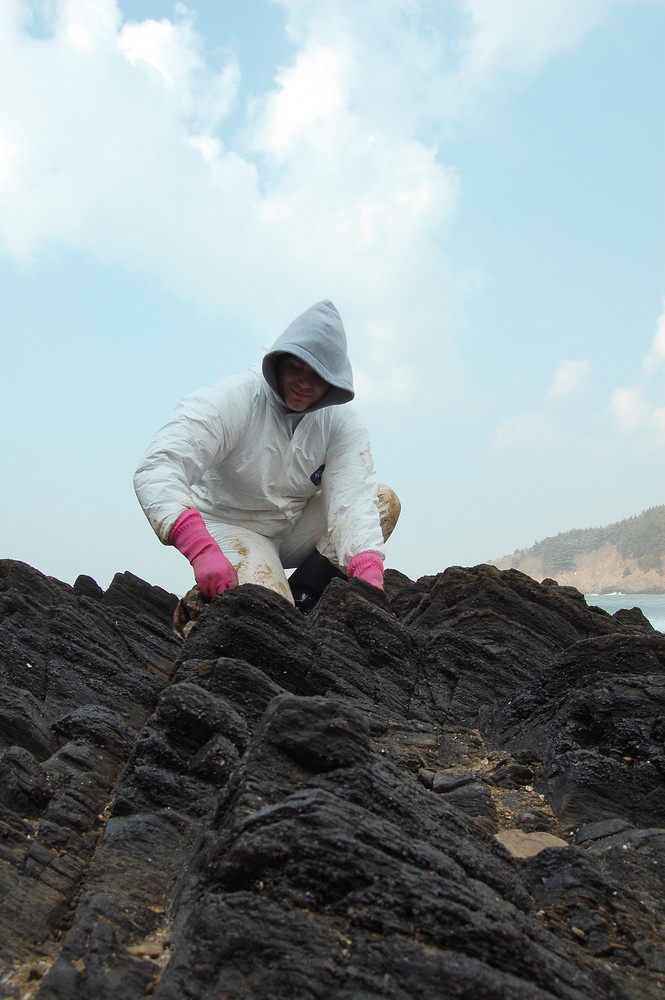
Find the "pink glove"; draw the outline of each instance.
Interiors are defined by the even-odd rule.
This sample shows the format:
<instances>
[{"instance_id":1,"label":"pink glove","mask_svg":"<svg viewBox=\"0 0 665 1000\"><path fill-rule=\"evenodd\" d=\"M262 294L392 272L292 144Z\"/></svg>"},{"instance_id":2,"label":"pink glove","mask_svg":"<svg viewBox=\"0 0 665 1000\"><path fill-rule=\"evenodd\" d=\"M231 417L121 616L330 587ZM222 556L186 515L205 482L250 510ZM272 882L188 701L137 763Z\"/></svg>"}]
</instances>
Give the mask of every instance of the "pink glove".
<instances>
[{"instance_id":1,"label":"pink glove","mask_svg":"<svg viewBox=\"0 0 665 1000\"><path fill-rule=\"evenodd\" d=\"M180 514L170 531L169 540L190 562L193 568L196 582L200 590L206 595L211 597L238 585L238 576L234 567L222 552L219 546L209 533L198 510L190 508Z\"/></svg>"},{"instance_id":2,"label":"pink glove","mask_svg":"<svg viewBox=\"0 0 665 1000\"><path fill-rule=\"evenodd\" d=\"M383 589L383 562L378 554L371 551L366 551L353 556L348 565L347 570L349 579L356 578L362 579L379 589Z\"/></svg>"}]
</instances>

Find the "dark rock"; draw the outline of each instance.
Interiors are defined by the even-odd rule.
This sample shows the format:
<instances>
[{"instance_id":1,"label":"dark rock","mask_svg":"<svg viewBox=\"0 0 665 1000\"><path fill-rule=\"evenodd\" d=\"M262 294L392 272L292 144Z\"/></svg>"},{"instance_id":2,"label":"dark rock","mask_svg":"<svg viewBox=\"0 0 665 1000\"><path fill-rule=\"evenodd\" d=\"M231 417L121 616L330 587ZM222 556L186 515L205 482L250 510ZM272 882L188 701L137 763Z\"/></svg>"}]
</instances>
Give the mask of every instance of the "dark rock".
<instances>
[{"instance_id":1,"label":"dark rock","mask_svg":"<svg viewBox=\"0 0 665 1000\"><path fill-rule=\"evenodd\" d=\"M630 824L620 819L615 818L603 820L581 827L577 832L575 840L577 844L582 844L602 840L631 829Z\"/></svg>"},{"instance_id":2,"label":"dark rock","mask_svg":"<svg viewBox=\"0 0 665 1000\"><path fill-rule=\"evenodd\" d=\"M98 600L102 600L104 596L104 592L94 579L87 575L79 575L75 581L73 587L75 593L79 596Z\"/></svg>"},{"instance_id":3,"label":"dark rock","mask_svg":"<svg viewBox=\"0 0 665 1000\"><path fill-rule=\"evenodd\" d=\"M545 924L560 938L576 939L588 955L609 961L619 977L630 983L628 995L632 997L657 997L663 986L662 967L662 924L665 835L664 831L639 831L632 842L617 844L591 853L571 847L559 852L546 850L523 865L525 877Z\"/></svg>"},{"instance_id":4,"label":"dark rock","mask_svg":"<svg viewBox=\"0 0 665 1000\"><path fill-rule=\"evenodd\" d=\"M25 818L35 818L40 815L51 796L51 792L46 772L29 750L19 746L13 746L0 754L0 803Z\"/></svg>"},{"instance_id":5,"label":"dark rock","mask_svg":"<svg viewBox=\"0 0 665 1000\"><path fill-rule=\"evenodd\" d=\"M174 603L165 601L158 590L134 579L127 585L125 606L106 606L87 584L78 591L17 562L0 560L0 743L2 755L5 850L0 850L0 883L5 889L0 907L0 965L6 970L57 953L57 943L71 920L72 908L97 850L121 774L132 747L168 681L178 647L169 627ZM131 607L130 592L136 599L136 610Z\"/></svg>"},{"instance_id":6,"label":"dark rock","mask_svg":"<svg viewBox=\"0 0 665 1000\"><path fill-rule=\"evenodd\" d=\"M649 635L609 635L576 643L537 680L520 694L496 707L486 730L499 745L539 756L541 763L535 769L534 782L544 794L563 823L577 826L616 816L634 825L661 825L665 823L665 742L665 635L655 632Z\"/></svg>"},{"instance_id":7,"label":"dark rock","mask_svg":"<svg viewBox=\"0 0 665 1000\"><path fill-rule=\"evenodd\" d=\"M39 759L44 759L57 745L47 720L43 715L40 703L27 689L0 689L0 739L5 747L21 746ZM26 661L25 670L30 671L30 666Z\"/></svg>"},{"instance_id":8,"label":"dark rock","mask_svg":"<svg viewBox=\"0 0 665 1000\"><path fill-rule=\"evenodd\" d=\"M532 768L526 765L513 762L501 764L492 771L490 776L493 783L498 786L506 788L517 788L527 785L533 781L534 773Z\"/></svg>"},{"instance_id":9,"label":"dark rock","mask_svg":"<svg viewBox=\"0 0 665 1000\"><path fill-rule=\"evenodd\" d=\"M548 832L553 834L559 831L560 828L556 821L549 814L542 810L535 809L522 811L518 808L514 815L509 828L517 828L526 833L541 832Z\"/></svg>"},{"instance_id":10,"label":"dark rock","mask_svg":"<svg viewBox=\"0 0 665 1000\"><path fill-rule=\"evenodd\" d=\"M411 588L405 587L391 602L409 630L421 638L426 656L446 678L444 697L448 716L469 724L499 699L517 694L546 668L564 650L580 639L627 629L609 616L597 614L577 599L571 599L560 587L544 587L516 570L499 571L488 564L469 569L453 567L436 577L419 581Z\"/></svg>"},{"instance_id":11,"label":"dark rock","mask_svg":"<svg viewBox=\"0 0 665 1000\"><path fill-rule=\"evenodd\" d=\"M542 579L542 587L558 587L558 593L566 596L579 603L585 603L585 599L583 593L575 587L571 586L561 585L555 580L551 578Z\"/></svg>"},{"instance_id":12,"label":"dark rock","mask_svg":"<svg viewBox=\"0 0 665 1000\"><path fill-rule=\"evenodd\" d=\"M611 616L614 620L619 622L631 631L638 633L650 633L655 631L652 625L643 613L641 609L636 606L631 609L619 609Z\"/></svg>"},{"instance_id":13,"label":"dark rock","mask_svg":"<svg viewBox=\"0 0 665 1000\"><path fill-rule=\"evenodd\" d=\"M664 913L665 636L646 629L633 613L611 616L588 607L579 592L492 567L457 568L415 581L388 569L385 594L360 581L333 580L315 610L305 618L282 598L257 586L242 586L209 602L182 642L170 632L177 598L128 574L117 574L106 593L84 576L71 588L18 563L3 561L0 575L0 997L181 1000L334 998L397 1000L451 996L512 1000L652 1000L665 987ZM523 853L513 857L494 835L530 841Z\"/></svg>"},{"instance_id":14,"label":"dark rock","mask_svg":"<svg viewBox=\"0 0 665 1000\"><path fill-rule=\"evenodd\" d=\"M448 793L459 787L470 784L476 780L474 774L470 772L447 770L443 770L437 772L434 776L432 783L433 790L438 793Z\"/></svg>"},{"instance_id":15,"label":"dark rock","mask_svg":"<svg viewBox=\"0 0 665 1000\"><path fill-rule=\"evenodd\" d=\"M414 583L411 579L404 574L394 569L386 569L384 573L384 586L386 594L391 601L403 590L407 587L413 587Z\"/></svg>"},{"instance_id":16,"label":"dark rock","mask_svg":"<svg viewBox=\"0 0 665 1000\"><path fill-rule=\"evenodd\" d=\"M104 604L110 607L125 608L137 617L143 610L148 615L147 626L157 614L166 618L173 615L177 604L177 598L160 587L149 586L129 572L115 574L108 590L104 592L103 599Z\"/></svg>"},{"instance_id":17,"label":"dark rock","mask_svg":"<svg viewBox=\"0 0 665 1000\"><path fill-rule=\"evenodd\" d=\"M489 790L483 782L478 780L473 781L459 785L449 791L443 792L447 804L461 810L468 815L475 817L481 821L486 828L493 832L497 829L497 812ZM435 786L433 790L442 793Z\"/></svg>"}]
</instances>

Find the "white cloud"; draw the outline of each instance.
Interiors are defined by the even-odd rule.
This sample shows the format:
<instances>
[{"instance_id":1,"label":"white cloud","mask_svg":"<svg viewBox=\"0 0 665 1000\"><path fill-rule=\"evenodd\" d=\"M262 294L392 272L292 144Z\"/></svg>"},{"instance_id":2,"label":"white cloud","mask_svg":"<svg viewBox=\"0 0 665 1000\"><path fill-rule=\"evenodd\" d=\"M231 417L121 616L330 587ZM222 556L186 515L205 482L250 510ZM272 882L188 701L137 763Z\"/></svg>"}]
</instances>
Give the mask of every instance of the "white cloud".
<instances>
[{"instance_id":1,"label":"white cloud","mask_svg":"<svg viewBox=\"0 0 665 1000\"><path fill-rule=\"evenodd\" d=\"M601 17L612 1L506 0L505 7L486 0L467 0L454 9L410 0L281 0L295 49L291 63L277 70L272 88L243 107L238 104L240 68L230 52L221 68L210 69L187 9L179 3L174 18L122 23L133 5L112 0L52 0L50 28L37 38L28 32L36 0L0 0L0 245L6 255L25 263L54 244L150 273L203 307L226 310L261 325L277 311L286 318L320 297L334 297L346 318L358 367L394 398L407 401L419 393L445 400L454 391L459 370L451 333L461 312L465 282L446 258L446 239L459 202L459 179L438 146L448 124L494 88L508 72L526 72L577 41ZM378 362L371 329L391 327L401 334ZM442 372L435 386L425 373L433 369Z\"/></svg>"},{"instance_id":2,"label":"white cloud","mask_svg":"<svg viewBox=\"0 0 665 1000\"><path fill-rule=\"evenodd\" d=\"M498 71L523 72L540 68L553 54L574 49L585 35L599 23L617 0L555 0L500 0L465 0L465 6L474 28L462 48L467 74L478 81L491 79Z\"/></svg>"},{"instance_id":3,"label":"white cloud","mask_svg":"<svg viewBox=\"0 0 665 1000\"><path fill-rule=\"evenodd\" d=\"M635 440L648 445L655 444L662 447L665 443L665 406L648 398L646 385L635 385L628 387L619 387L613 394L608 408L615 420L618 430L625 435L632 435ZM650 351L643 359L642 368L647 377L665 367L665 310L656 322L656 330ZM655 390L663 397L662 385Z\"/></svg>"},{"instance_id":4,"label":"white cloud","mask_svg":"<svg viewBox=\"0 0 665 1000\"><path fill-rule=\"evenodd\" d=\"M564 421L561 410L548 402L569 398L580 393L588 382L591 371L591 363L587 360L572 361L563 359L556 367L549 386L543 408L537 411L520 413L504 419L498 423L493 433L492 444L496 449L525 449L536 448L540 450L557 448L563 445L570 446L572 441L586 446L586 437L580 435L577 420L574 427Z\"/></svg>"},{"instance_id":5,"label":"white cloud","mask_svg":"<svg viewBox=\"0 0 665 1000\"><path fill-rule=\"evenodd\" d=\"M56 20L56 30L64 36L74 50L89 56L95 54L106 44L114 38L120 21L119 11L104 0L63 0L54 5Z\"/></svg>"},{"instance_id":6,"label":"white cloud","mask_svg":"<svg viewBox=\"0 0 665 1000\"><path fill-rule=\"evenodd\" d=\"M625 432L631 432L641 429L649 422L651 408L639 389L623 387L616 389L611 398L610 407L620 431Z\"/></svg>"},{"instance_id":7,"label":"white cloud","mask_svg":"<svg viewBox=\"0 0 665 1000\"><path fill-rule=\"evenodd\" d=\"M132 66L141 61L155 69L165 82L172 86L176 83L176 77L180 77L182 83L186 80L187 72L200 66L200 60L196 58L196 52L192 50L190 38L182 38L175 25L166 19L157 22L153 20L131 23L124 26L119 36L119 45Z\"/></svg>"},{"instance_id":8,"label":"white cloud","mask_svg":"<svg viewBox=\"0 0 665 1000\"><path fill-rule=\"evenodd\" d=\"M255 138L256 144L282 161L296 152L299 142L322 144L334 152L341 141L345 139L346 96L348 69L348 60L344 52L331 46L315 45L299 54L293 67L280 71L277 76L277 87L266 100L261 132Z\"/></svg>"},{"instance_id":9,"label":"white cloud","mask_svg":"<svg viewBox=\"0 0 665 1000\"><path fill-rule=\"evenodd\" d=\"M572 361L568 360L562 360L555 370L548 392L548 398L558 399L569 396L580 391L588 381L591 373L591 363L587 360Z\"/></svg>"},{"instance_id":10,"label":"white cloud","mask_svg":"<svg viewBox=\"0 0 665 1000\"><path fill-rule=\"evenodd\" d=\"M647 399L641 389L624 387L616 390L611 398L610 411L613 415L620 433L631 436L639 445L648 448L654 446L661 447L665 446L665 406L657 406Z\"/></svg>"},{"instance_id":11,"label":"white cloud","mask_svg":"<svg viewBox=\"0 0 665 1000\"><path fill-rule=\"evenodd\" d=\"M227 53L227 62L218 73L209 73L202 52L201 40L194 30L191 16L184 6L180 4L178 21L172 22L165 18L159 21L149 20L124 24L118 35L118 45L132 67L145 68L151 73L156 84L162 84L169 99L176 102L183 117L197 121L200 129L213 131L233 109L240 77L239 67L234 57Z\"/></svg>"},{"instance_id":12,"label":"white cloud","mask_svg":"<svg viewBox=\"0 0 665 1000\"><path fill-rule=\"evenodd\" d=\"M361 332L361 338L364 348L361 362L354 365L354 384L358 397L368 404L378 401L388 400L395 406L411 402L416 395L418 387L418 374L413 365L401 363L400 332L394 323L386 322L382 324L369 321Z\"/></svg>"},{"instance_id":13,"label":"white cloud","mask_svg":"<svg viewBox=\"0 0 665 1000\"><path fill-rule=\"evenodd\" d=\"M354 54L358 73L363 77L362 89L355 88L353 98L356 109L398 132L424 126L446 135L451 127L488 112L506 88L536 72L554 56L574 49L620 0L486 0L464 0L439 4L415 0L320 0L277 0L286 13L288 30L295 43L304 50L309 45L332 45Z\"/></svg>"},{"instance_id":14,"label":"white cloud","mask_svg":"<svg viewBox=\"0 0 665 1000\"><path fill-rule=\"evenodd\" d=\"M649 352L644 359L643 366L646 373L649 374L661 368L665 367L665 307L657 322L656 331L651 348Z\"/></svg>"},{"instance_id":15,"label":"white cloud","mask_svg":"<svg viewBox=\"0 0 665 1000\"><path fill-rule=\"evenodd\" d=\"M640 447L648 450L654 447L662 448L665 444L665 407L655 406L641 394L640 390L621 388L613 394L610 405L610 410L614 415L619 431L626 436L630 435Z\"/></svg>"}]
</instances>

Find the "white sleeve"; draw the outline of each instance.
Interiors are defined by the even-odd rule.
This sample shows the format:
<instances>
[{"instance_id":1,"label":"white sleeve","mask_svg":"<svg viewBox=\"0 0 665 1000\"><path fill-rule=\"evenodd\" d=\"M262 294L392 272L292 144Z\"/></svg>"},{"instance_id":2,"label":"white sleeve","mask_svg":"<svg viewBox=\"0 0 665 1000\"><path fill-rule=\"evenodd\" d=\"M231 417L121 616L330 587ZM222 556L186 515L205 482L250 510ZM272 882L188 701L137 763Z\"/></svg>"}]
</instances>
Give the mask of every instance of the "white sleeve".
<instances>
[{"instance_id":1,"label":"white sleeve","mask_svg":"<svg viewBox=\"0 0 665 1000\"><path fill-rule=\"evenodd\" d=\"M173 523L185 509L197 506L190 489L192 484L198 482L213 463L224 457L244 432L253 411L251 382L237 375L196 392L181 400L163 427L154 435L134 476L134 487L140 503L152 527L162 542L167 544Z\"/></svg>"},{"instance_id":2,"label":"white sleeve","mask_svg":"<svg viewBox=\"0 0 665 1000\"><path fill-rule=\"evenodd\" d=\"M322 479L322 496L327 518L328 536L341 567L346 568L350 559L361 552L372 551L385 559L385 551L379 516L377 492L378 483L374 468L368 431L356 410L346 404L334 423L334 428L327 448L325 469Z\"/></svg>"}]
</instances>

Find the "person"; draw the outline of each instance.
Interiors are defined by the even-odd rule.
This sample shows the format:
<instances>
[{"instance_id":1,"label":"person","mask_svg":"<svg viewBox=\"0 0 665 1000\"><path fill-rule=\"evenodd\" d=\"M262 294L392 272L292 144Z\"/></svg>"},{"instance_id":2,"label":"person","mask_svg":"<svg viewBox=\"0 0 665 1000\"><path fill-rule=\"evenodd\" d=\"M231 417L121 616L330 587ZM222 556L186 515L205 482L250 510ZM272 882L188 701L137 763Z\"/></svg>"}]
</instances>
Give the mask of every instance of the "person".
<instances>
[{"instance_id":1,"label":"person","mask_svg":"<svg viewBox=\"0 0 665 1000\"><path fill-rule=\"evenodd\" d=\"M134 476L135 491L148 520L162 543L174 545L191 563L198 589L209 598L241 583L258 583L276 592L306 612L315 604L328 583L336 576L362 579L376 587L383 588L384 545L399 517L400 503L392 489L377 483L367 429L352 403L354 392L345 332L339 313L329 300L313 305L292 322L264 356L261 368L254 366L183 398L164 426L154 436ZM295 568L288 581L284 569Z\"/></svg>"}]
</instances>

